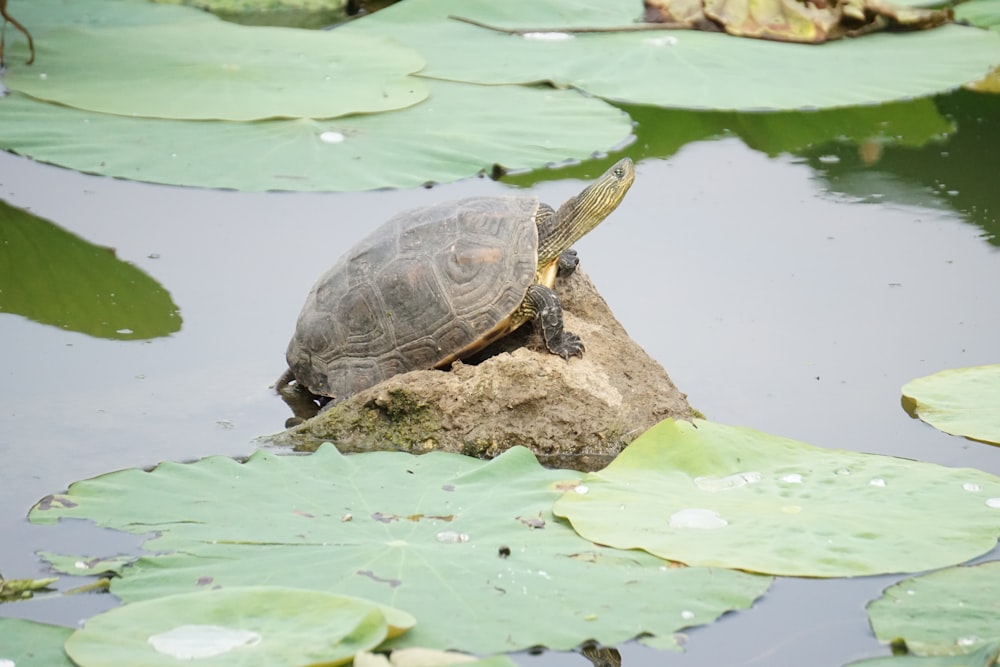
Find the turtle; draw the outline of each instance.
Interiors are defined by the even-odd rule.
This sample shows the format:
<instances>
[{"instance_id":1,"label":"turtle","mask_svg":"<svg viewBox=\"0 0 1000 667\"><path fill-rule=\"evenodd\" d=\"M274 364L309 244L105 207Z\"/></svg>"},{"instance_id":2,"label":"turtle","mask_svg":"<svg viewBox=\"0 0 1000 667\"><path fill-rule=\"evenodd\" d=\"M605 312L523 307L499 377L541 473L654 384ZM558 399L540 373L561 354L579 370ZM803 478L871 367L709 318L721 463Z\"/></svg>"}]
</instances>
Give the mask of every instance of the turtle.
<instances>
[{"instance_id":1,"label":"turtle","mask_svg":"<svg viewBox=\"0 0 1000 667\"><path fill-rule=\"evenodd\" d=\"M528 195L472 197L413 209L395 215L346 253L311 287L286 353L287 369L274 385L298 415L304 401L291 390L306 394L313 415L321 404L340 401L393 376L413 370L443 368L478 351L529 321L534 321L549 352L567 358L582 355L585 346L578 336L564 330L561 303L552 288L557 274L571 273L578 261L570 246L615 211L634 181L635 169L631 159L625 157L557 210Z\"/></svg>"}]
</instances>

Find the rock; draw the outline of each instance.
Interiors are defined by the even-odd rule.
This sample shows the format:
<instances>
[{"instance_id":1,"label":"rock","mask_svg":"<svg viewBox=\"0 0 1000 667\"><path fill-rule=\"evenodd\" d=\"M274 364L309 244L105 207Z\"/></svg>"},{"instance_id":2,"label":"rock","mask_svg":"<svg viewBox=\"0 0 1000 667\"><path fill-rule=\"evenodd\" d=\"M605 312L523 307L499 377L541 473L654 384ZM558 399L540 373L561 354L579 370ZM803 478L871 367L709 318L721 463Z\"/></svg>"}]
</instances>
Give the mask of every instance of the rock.
<instances>
[{"instance_id":1,"label":"rock","mask_svg":"<svg viewBox=\"0 0 1000 667\"><path fill-rule=\"evenodd\" d=\"M566 329L580 335L587 347L582 358L564 359L548 352L530 324L484 350L472 362L456 362L449 371L436 370L414 371L399 375L328 408L299 425L266 439L269 443L292 446L299 451L314 451L322 442L331 441L343 452L390 450L418 453L442 450L488 459L517 444L532 449L544 465L585 470L601 469L634 438L664 418L689 419L697 414L671 381L664 369L628 336L588 277L579 269L567 278L557 281L556 290L563 302Z\"/></svg>"}]
</instances>

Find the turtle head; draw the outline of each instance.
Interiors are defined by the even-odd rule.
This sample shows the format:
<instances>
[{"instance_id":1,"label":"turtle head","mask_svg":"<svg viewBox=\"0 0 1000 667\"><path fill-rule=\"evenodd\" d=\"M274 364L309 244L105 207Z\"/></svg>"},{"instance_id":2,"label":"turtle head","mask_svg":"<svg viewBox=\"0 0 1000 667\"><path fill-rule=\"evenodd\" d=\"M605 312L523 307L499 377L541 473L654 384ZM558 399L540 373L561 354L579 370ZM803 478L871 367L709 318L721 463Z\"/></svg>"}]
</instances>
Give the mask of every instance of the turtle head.
<instances>
[{"instance_id":1,"label":"turtle head","mask_svg":"<svg viewBox=\"0 0 1000 667\"><path fill-rule=\"evenodd\" d=\"M547 235L539 240L539 265L542 266L558 257L561 253L599 224L618 206L633 183L635 176L635 168L631 159L626 157L615 163L601 176L579 194L565 202L555 214Z\"/></svg>"},{"instance_id":2,"label":"turtle head","mask_svg":"<svg viewBox=\"0 0 1000 667\"><path fill-rule=\"evenodd\" d=\"M587 231L598 224L618 206L633 183L635 175L635 168L631 159L626 157L618 161L593 183L581 192L575 199L575 206L578 215L594 221Z\"/></svg>"}]
</instances>

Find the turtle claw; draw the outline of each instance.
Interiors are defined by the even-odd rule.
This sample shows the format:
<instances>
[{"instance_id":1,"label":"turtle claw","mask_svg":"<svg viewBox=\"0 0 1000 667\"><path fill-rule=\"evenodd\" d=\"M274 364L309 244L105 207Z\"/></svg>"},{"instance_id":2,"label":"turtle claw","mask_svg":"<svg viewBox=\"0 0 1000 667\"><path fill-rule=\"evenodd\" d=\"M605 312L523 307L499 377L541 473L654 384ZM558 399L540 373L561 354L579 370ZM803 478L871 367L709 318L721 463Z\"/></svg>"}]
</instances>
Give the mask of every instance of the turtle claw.
<instances>
[{"instance_id":1,"label":"turtle claw","mask_svg":"<svg viewBox=\"0 0 1000 667\"><path fill-rule=\"evenodd\" d=\"M580 261L576 250L571 248L566 250L561 253L557 261L557 275L560 277L566 277L572 274L576 269Z\"/></svg>"},{"instance_id":2,"label":"turtle claw","mask_svg":"<svg viewBox=\"0 0 1000 667\"><path fill-rule=\"evenodd\" d=\"M554 352L568 361L571 356L582 357L585 347L580 337L575 334L568 332L564 332L560 341L549 347L550 351Z\"/></svg>"}]
</instances>

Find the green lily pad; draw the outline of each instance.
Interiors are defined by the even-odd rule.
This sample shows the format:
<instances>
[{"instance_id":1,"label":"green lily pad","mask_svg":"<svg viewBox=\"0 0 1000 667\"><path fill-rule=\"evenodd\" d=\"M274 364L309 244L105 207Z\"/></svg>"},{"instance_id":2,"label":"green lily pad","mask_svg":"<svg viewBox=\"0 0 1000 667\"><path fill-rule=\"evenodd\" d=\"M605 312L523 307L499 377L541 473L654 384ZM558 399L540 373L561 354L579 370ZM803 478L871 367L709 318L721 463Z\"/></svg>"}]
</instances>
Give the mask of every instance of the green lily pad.
<instances>
[{"instance_id":1,"label":"green lily pad","mask_svg":"<svg viewBox=\"0 0 1000 667\"><path fill-rule=\"evenodd\" d=\"M936 428L949 434L963 436L996 444L1000 443L1000 389L1000 364L947 370L907 382L902 389L905 409Z\"/></svg>"},{"instance_id":2,"label":"green lily pad","mask_svg":"<svg viewBox=\"0 0 1000 667\"><path fill-rule=\"evenodd\" d=\"M708 623L727 610L746 607L769 586L770 578L710 568L677 568L649 554L602 549L586 541L549 512L563 484L574 485L579 472L543 469L528 450L518 447L489 462L441 452L418 456L387 451L345 456L328 444L309 457L286 457L259 450L244 465L223 457L212 457L190 464L163 463L150 473L133 468L73 484L68 493L44 498L29 514L35 523L51 523L61 518L90 518L99 524L137 533L159 532L146 546L164 552L141 558L112 581L112 592L130 603L203 588L242 586L261 582L353 595L409 611L418 619L418 626L390 644L495 653L541 645L567 650L590 638L611 646L645 632L667 638L681 628Z\"/></svg>"},{"instance_id":3,"label":"green lily pad","mask_svg":"<svg viewBox=\"0 0 1000 667\"><path fill-rule=\"evenodd\" d=\"M584 159L623 142L631 133L631 122L624 113L602 101L572 91L543 88L479 86L442 82L427 82L433 99L400 112L346 117L326 121L308 119L229 123L131 118L86 112L41 102L14 93L0 99L0 145L14 152L88 173L167 184L247 190L364 190L395 187L418 187L428 182L448 182L468 177L499 164L512 169L531 169L571 159Z\"/></svg>"},{"instance_id":4,"label":"green lily pad","mask_svg":"<svg viewBox=\"0 0 1000 667\"><path fill-rule=\"evenodd\" d=\"M479 659L471 655L459 653L414 647L394 650L388 655L367 652L356 655L354 659L354 667L443 667L460 664L472 667L516 667L517 663L506 656L495 656Z\"/></svg>"},{"instance_id":5,"label":"green lily pad","mask_svg":"<svg viewBox=\"0 0 1000 667\"><path fill-rule=\"evenodd\" d=\"M145 339L169 335L181 329L182 319L168 292L150 276L133 265L117 258L113 249L93 245L47 221L0 201L0 313L18 314L41 323L102 338L126 340Z\"/></svg>"},{"instance_id":6,"label":"green lily pad","mask_svg":"<svg viewBox=\"0 0 1000 667\"><path fill-rule=\"evenodd\" d=\"M245 25L265 25L315 29L326 27L345 20L347 0L155 0L175 4L182 4L210 12L226 20Z\"/></svg>"},{"instance_id":7,"label":"green lily pad","mask_svg":"<svg viewBox=\"0 0 1000 667\"><path fill-rule=\"evenodd\" d=\"M996 651L1000 636L1000 561L992 561L973 566L956 567L905 580L887 589L882 597L868 604L869 619L876 635L881 641L905 640L907 647L914 653L928 655L952 655L970 653L980 648Z\"/></svg>"},{"instance_id":8,"label":"green lily pad","mask_svg":"<svg viewBox=\"0 0 1000 667\"><path fill-rule=\"evenodd\" d=\"M340 28L347 31L391 37L423 54L428 64L422 75L444 79L482 83L522 83L548 80L615 101L671 107L744 110L815 108L870 104L930 95L979 79L1000 62L1000 35L962 26L950 26L907 34L878 34L816 46L771 42L696 31L658 31L564 34L563 39L553 32L511 35L447 18L455 15L506 28L553 31L576 28L619 28L633 25L641 7L631 0L588 1L566 0L532 0L528 2L471 2L467 0L408 0Z\"/></svg>"},{"instance_id":9,"label":"green lily pad","mask_svg":"<svg viewBox=\"0 0 1000 667\"><path fill-rule=\"evenodd\" d=\"M207 660L217 666L270 667L277 664L331 666L350 662L356 652L373 648L382 642L387 634L387 621L379 607L366 601L314 591L268 586L258 586L220 590L207 590L126 605L92 617L65 642L65 651L79 667L118 667L122 665L142 665L146 667L174 667L180 662Z\"/></svg>"},{"instance_id":10,"label":"green lily pad","mask_svg":"<svg viewBox=\"0 0 1000 667\"><path fill-rule=\"evenodd\" d=\"M0 665L10 664L19 667L75 667L63 650L64 641L72 634L73 629L16 618L0 618Z\"/></svg>"},{"instance_id":11,"label":"green lily pad","mask_svg":"<svg viewBox=\"0 0 1000 667\"><path fill-rule=\"evenodd\" d=\"M239 26L219 20L132 26L94 27L77 26L54 29L36 35L36 63L29 67L15 58L3 80L6 87L40 99L86 110L119 115L183 119L250 120L268 118L329 118L356 113L371 113L406 108L428 97L422 81L409 76L424 66L421 56L384 38L281 28ZM56 10L58 0L35 0Z\"/></svg>"},{"instance_id":12,"label":"green lily pad","mask_svg":"<svg viewBox=\"0 0 1000 667\"><path fill-rule=\"evenodd\" d=\"M892 656L868 659L850 663L844 667L993 667L1000 651L1000 644L993 644L984 646L975 652L965 655L935 656L916 656L910 655Z\"/></svg>"},{"instance_id":13,"label":"green lily pad","mask_svg":"<svg viewBox=\"0 0 1000 667\"><path fill-rule=\"evenodd\" d=\"M1000 31L1000 0L973 0L958 4L955 8L956 19L967 21L977 27Z\"/></svg>"},{"instance_id":14,"label":"green lily pad","mask_svg":"<svg viewBox=\"0 0 1000 667\"><path fill-rule=\"evenodd\" d=\"M173 23L215 23L219 21L216 17L189 7L162 5L153 5L144 0L9 0L8 8L35 36L40 36L51 30L73 26L103 27L114 26L159 25ZM23 36L9 34L5 48L7 55L25 47Z\"/></svg>"},{"instance_id":15,"label":"green lily pad","mask_svg":"<svg viewBox=\"0 0 1000 667\"><path fill-rule=\"evenodd\" d=\"M555 502L554 514L567 518L581 535L595 542L619 548L639 548L669 559L693 565L706 565L793 576L831 577L914 571L952 565L993 549L1000 534L1000 478L974 469L954 469L908 460L821 448L747 429L700 421L692 423L667 420L639 437L604 470L587 475L578 487Z\"/></svg>"}]
</instances>

